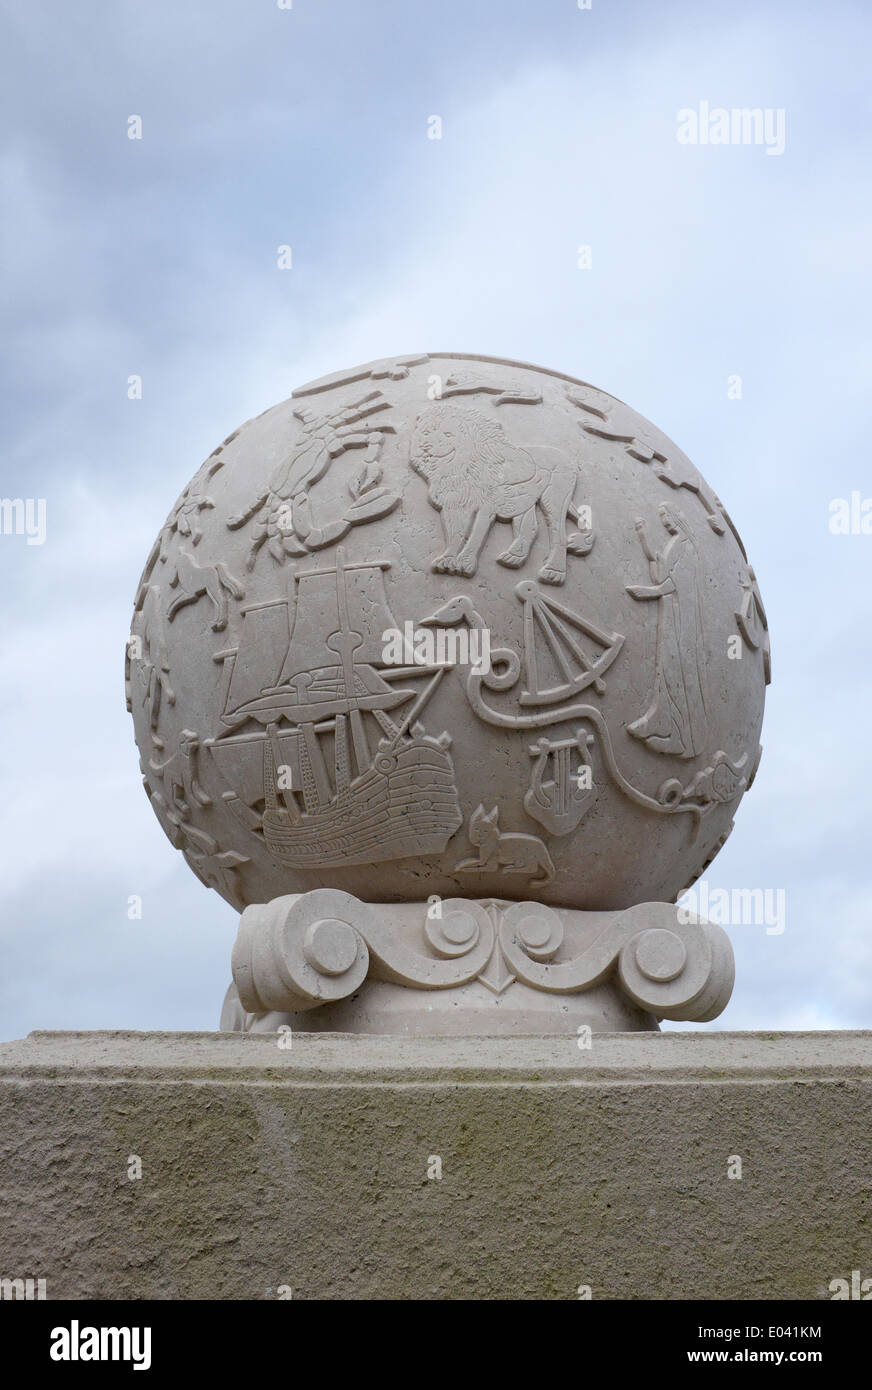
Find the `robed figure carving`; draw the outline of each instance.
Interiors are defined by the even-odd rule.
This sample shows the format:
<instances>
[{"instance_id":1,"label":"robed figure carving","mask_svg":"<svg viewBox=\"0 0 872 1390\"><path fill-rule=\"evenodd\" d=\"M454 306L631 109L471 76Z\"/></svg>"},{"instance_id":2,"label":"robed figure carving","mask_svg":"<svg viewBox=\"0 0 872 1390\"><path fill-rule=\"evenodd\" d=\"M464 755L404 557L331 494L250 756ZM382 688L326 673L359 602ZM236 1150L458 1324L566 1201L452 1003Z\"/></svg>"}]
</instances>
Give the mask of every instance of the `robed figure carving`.
<instances>
[{"instance_id":1,"label":"robed figure carving","mask_svg":"<svg viewBox=\"0 0 872 1390\"><path fill-rule=\"evenodd\" d=\"M700 606L698 550L685 515L663 503L658 511L669 538L658 551L652 547L643 520L636 521L636 530L650 569L652 584L627 586L627 591L637 600L652 600L658 603L654 684L649 706L644 714L628 726L628 732L658 752L691 759L704 751L709 730L702 685L700 665L704 648Z\"/></svg>"}]
</instances>

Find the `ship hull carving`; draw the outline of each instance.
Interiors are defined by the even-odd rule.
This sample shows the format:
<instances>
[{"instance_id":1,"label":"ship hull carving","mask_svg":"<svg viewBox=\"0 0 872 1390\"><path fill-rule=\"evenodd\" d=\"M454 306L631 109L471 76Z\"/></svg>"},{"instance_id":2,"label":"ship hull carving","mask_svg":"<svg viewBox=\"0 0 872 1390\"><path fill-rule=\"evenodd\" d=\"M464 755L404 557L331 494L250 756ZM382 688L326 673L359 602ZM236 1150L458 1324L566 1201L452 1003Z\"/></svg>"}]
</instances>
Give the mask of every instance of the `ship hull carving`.
<instances>
[{"instance_id":1,"label":"ship hull carving","mask_svg":"<svg viewBox=\"0 0 872 1390\"><path fill-rule=\"evenodd\" d=\"M462 823L450 752L438 740L421 736L405 740L395 749L379 750L371 767L324 807L295 819L287 809L276 804L264 811L262 829L269 850L278 861L293 867L336 867L441 852ZM267 786L267 802L276 800L274 791Z\"/></svg>"},{"instance_id":2,"label":"ship hull carving","mask_svg":"<svg viewBox=\"0 0 872 1390\"><path fill-rule=\"evenodd\" d=\"M224 793L227 805L249 830L261 835L275 861L290 867L317 870L441 853L462 822L448 732L431 738L418 719L445 672L445 665L389 668L383 664L383 631L396 626L385 600L381 578L387 562L347 566L340 547L335 566L294 575L297 597L292 620L289 606L280 601L250 609L240 648L222 654L226 662L223 731L208 743L214 760L235 792ZM400 687L398 681L426 679L424 689Z\"/></svg>"}]
</instances>

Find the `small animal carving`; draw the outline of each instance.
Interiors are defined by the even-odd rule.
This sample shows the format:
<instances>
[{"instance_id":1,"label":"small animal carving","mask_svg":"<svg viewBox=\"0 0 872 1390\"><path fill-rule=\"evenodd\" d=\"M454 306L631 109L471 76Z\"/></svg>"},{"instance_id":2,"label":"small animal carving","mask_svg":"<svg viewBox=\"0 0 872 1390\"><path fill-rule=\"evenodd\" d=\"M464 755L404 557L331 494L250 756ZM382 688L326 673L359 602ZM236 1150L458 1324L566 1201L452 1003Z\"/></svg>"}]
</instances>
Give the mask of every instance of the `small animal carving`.
<instances>
[{"instance_id":1,"label":"small animal carving","mask_svg":"<svg viewBox=\"0 0 872 1390\"><path fill-rule=\"evenodd\" d=\"M228 616L227 592L238 600L244 597L243 587L229 572L221 561L213 565L199 565L190 553L180 548L169 581L170 587L181 591L170 603L167 610L167 619L171 622L181 607L196 602L205 594L211 600L214 610L214 619L211 625L214 631L221 631L226 627Z\"/></svg>"},{"instance_id":2,"label":"small animal carving","mask_svg":"<svg viewBox=\"0 0 872 1390\"><path fill-rule=\"evenodd\" d=\"M478 848L479 858L459 861L454 872L501 872L505 874L521 874L531 878L531 882L542 885L549 882L555 877L555 868L545 844L537 837L525 833L501 832L499 828L499 809L495 806L490 813L485 813L484 806L480 804L470 819L469 834L470 842ZM533 873L538 873L538 877L532 878Z\"/></svg>"},{"instance_id":3,"label":"small animal carving","mask_svg":"<svg viewBox=\"0 0 872 1390\"><path fill-rule=\"evenodd\" d=\"M474 371L455 369L448 374L442 387L441 399L456 395L476 394L480 392L496 396L496 406L509 403L520 404L538 404L542 402L542 392L535 388L523 385L519 382L499 384Z\"/></svg>"},{"instance_id":4,"label":"small animal carving","mask_svg":"<svg viewBox=\"0 0 872 1390\"><path fill-rule=\"evenodd\" d=\"M502 425L474 408L438 402L423 411L416 422L409 462L428 483L430 501L441 514L446 543L444 552L432 562L434 571L469 576L475 574L482 547L495 520L512 522L513 542L496 559L509 568L520 568L527 559L538 530L537 507L545 515L550 549L538 574L543 583L562 584L566 578L566 552L584 556L592 547L594 537L588 528L566 535L566 514L579 522L579 511L572 501L578 473L575 463L556 447L533 445L519 447L506 440Z\"/></svg>"}]
</instances>

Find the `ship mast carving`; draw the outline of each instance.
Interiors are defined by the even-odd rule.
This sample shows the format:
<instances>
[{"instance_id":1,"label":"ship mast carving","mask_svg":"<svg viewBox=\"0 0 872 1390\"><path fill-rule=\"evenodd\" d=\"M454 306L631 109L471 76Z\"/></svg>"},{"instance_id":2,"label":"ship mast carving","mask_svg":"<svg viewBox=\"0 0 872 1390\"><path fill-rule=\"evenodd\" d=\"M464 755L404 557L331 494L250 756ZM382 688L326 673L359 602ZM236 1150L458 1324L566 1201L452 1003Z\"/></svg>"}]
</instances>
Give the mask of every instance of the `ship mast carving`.
<instances>
[{"instance_id":1,"label":"ship mast carving","mask_svg":"<svg viewBox=\"0 0 872 1390\"><path fill-rule=\"evenodd\" d=\"M293 866L337 866L441 851L462 822L447 734L428 737L417 718L441 681L446 665L388 667L384 664L382 633L397 626L386 603L383 576L389 562L347 563L341 546L333 566L299 572L293 577L296 594L291 632L287 605L280 602L248 608L239 648L219 654L225 663L224 731L209 743L217 764L226 766L230 785L250 787L246 798L230 793L224 798L251 829L259 829L276 859ZM260 788L239 764L260 757ZM396 681L429 676L423 689L397 688ZM390 715L404 704L409 707L400 721ZM244 733L254 722L263 732ZM260 799L264 807L259 819L255 807Z\"/></svg>"}]
</instances>

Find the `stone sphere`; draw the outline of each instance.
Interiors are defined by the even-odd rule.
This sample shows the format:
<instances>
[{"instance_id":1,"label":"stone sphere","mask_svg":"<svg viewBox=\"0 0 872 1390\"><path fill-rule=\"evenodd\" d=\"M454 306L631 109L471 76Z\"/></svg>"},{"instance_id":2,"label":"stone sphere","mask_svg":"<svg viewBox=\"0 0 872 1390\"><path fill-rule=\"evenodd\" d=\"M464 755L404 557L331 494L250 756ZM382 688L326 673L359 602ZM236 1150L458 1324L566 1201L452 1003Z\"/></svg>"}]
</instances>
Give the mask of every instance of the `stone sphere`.
<instances>
[{"instance_id":1,"label":"stone sphere","mask_svg":"<svg viewBox=\"0 0 872 1390\"><path fill-rule=\"evenodd\" d=\"M164 830L201 879L237 907L327 886L373 902L495 898L601 911L676 897L700 875L728 836L739 800L756 773L769 653L767 624L754 572L725 507L683 453L661 432L613 396L566 375L510 361L457 354L420 354L372 363L314 381L233 433L205 460L171 511L142 572L127 652L126 683L147 794ZM328 922L317 940L342 953ZM462 940L463 918L446 926Z\"/></svg>"}]
</instances>

